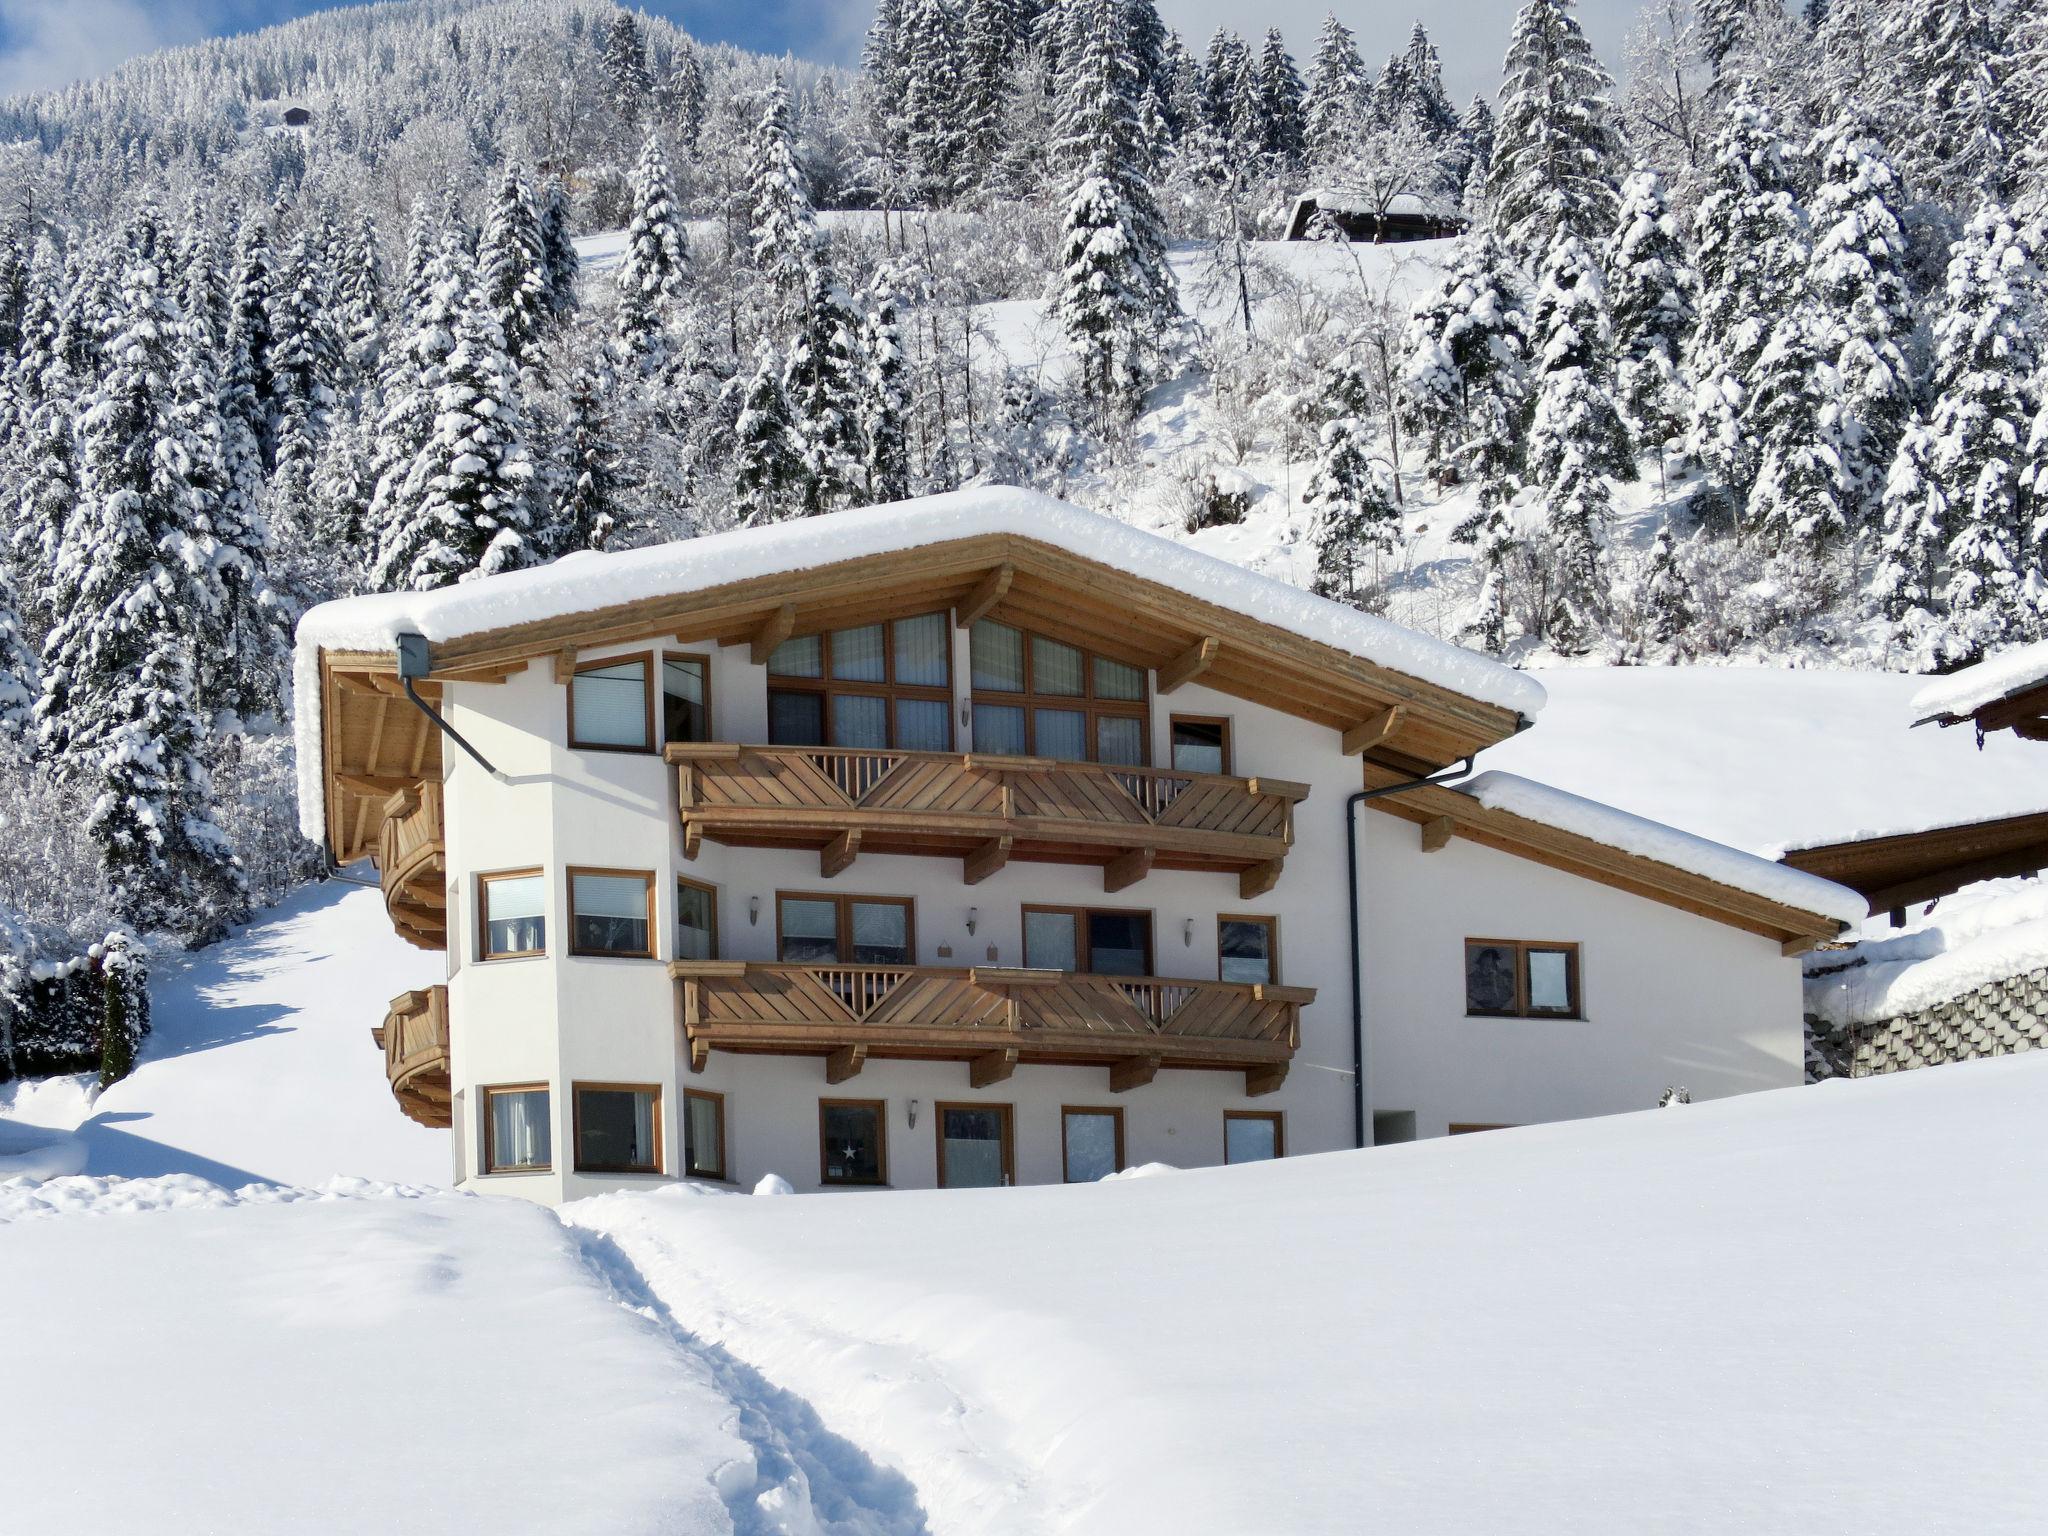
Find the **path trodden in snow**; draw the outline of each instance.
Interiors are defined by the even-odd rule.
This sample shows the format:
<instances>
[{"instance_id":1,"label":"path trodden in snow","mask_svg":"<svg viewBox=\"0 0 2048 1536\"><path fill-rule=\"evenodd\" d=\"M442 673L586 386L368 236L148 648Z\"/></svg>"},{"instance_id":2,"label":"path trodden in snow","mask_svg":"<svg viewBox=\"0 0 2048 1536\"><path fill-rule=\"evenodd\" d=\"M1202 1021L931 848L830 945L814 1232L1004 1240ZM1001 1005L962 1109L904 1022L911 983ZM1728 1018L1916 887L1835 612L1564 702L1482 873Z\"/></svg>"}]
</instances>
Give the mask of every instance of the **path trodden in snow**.
<instances>
[{"instance_id":1,"label":"path trodden in snow","mask_svg":"<svg viewBox=\"0 0 2048 1536\"><path fill-rule=\"evenodd\" d=\"M807 1405L678 1330L604 1238L565 1230L548 1211L528 1204L341 1181L322 1191L256 1185L234 1193L185 1174L145 1180L73 1178L0 1182L0 1315L12 1320L4 1366L11 1411L3 1529L63 1535L120 1531L294 1533L739 1533L743 1536L923 1536L924 1519L909 1485L824 1428Z\"/></svg>"}]
</instances>

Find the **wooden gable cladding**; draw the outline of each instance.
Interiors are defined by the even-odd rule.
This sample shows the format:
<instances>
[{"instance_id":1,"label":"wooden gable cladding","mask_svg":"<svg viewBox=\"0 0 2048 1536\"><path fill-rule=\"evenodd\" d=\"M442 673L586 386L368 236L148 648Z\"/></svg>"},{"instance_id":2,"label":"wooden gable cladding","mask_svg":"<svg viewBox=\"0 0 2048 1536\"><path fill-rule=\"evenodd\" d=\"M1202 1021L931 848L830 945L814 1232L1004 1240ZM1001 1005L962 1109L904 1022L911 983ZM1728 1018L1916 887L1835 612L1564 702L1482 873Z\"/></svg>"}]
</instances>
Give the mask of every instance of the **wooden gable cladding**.
<instances>
[{"instance_id":1,"label":"wooden gable cladding","mask_svg":"<svg viewBox=\"0 0 2048 1536\"><path fill-rule=\"evenodd\" d=\"M710 641L753 648L771 636L815 633L951 608L1045 633L1116 661L1177 675L1199 658L1201 684L1345 732L1400 705L1396 729L1375 747L1374 757L1398 767L1437 768L1513 734L1521 723L1514 711L1483 703L1146 579L1081 558L1047 543L1007 533L973 536L603 608L460 638L433 646L434 677L453 680L483 677L572 646L587 650L664 634L683 644Z\"/></svg>"},{"instance_id":2,"label":"wooden gable cladding","mask_svg":"<svg viewBox=\"0 0 2048 1536\"><path fill-rule=\"evenodd\" d=\"M1424 786L1368 802L1373 808L1416 824L1424 851L1440 850L1455 838L1469 841L1558 869L1776 941L1789 955L1837 938L1841 924L1825 915L1801 911L1683 870L1481 804L1470 796L1442 786ZM1401 782L1401 776L1368 760L1364 770L1366 788L1380 788Z\"/></svg>"},{"instance_id":3,"label":"wooden gable cladding","mask_svg":"<svg viewBox=\"0 0 2048 1536\"><path fill-rule=\"evenodd\" d=\"M442 775L440 734L406 696L396 676L394 659L389 653L328 653L322 657L321 684L323 776L329 849L340 864L378 855L386 807L394 795ZM440 697L440 684L421 684L421 694L433 703Z\"/></svg>"}]
</instances>

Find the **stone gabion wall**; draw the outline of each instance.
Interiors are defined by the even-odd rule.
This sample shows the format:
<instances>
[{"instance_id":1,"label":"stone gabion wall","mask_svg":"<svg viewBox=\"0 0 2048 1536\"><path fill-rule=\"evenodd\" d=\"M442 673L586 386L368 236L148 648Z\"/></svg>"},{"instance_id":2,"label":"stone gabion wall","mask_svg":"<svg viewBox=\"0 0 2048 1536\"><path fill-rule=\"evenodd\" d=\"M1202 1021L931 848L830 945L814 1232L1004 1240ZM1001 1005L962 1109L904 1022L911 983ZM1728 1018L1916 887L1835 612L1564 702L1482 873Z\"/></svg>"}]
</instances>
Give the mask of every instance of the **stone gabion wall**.
<instances>
[{"instance_id":1,"label":"stone gabion wall","mask_svg":"<svg viewBox=\"0 0 2048 1536\"><path fill-rule=\"evenodd\" d=\"M1867 1075L2048 1048L2048 966L1986 984L1926 1010L1834 1030L1814 1016L1807 1016L1809 1078Z\"/></svg>"}]
</instances>

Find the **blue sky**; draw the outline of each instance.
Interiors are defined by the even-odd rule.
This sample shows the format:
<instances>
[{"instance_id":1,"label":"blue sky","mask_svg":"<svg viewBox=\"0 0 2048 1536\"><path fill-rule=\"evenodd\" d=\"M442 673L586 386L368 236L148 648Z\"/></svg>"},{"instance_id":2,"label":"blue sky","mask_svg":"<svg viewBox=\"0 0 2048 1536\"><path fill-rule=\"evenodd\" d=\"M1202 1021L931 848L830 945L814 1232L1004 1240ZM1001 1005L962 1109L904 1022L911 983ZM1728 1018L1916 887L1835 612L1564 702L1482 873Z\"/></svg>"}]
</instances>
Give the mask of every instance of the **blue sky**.
<instances>
[{"instance_id":1,"label":"blue sky","mask_svg":"<svg viewBox=\"0 0 2048 1536\"><path fill-rule=\"evenodd\" d=\"M43 88L102 73L126 57L208 36L247 30L328 7L329 0L0 0L0 94ZM1508 27L1519 0L1413 0L1406 5L1379 0L1334 0L1336 13L1357 32L1368 61L1375 64L1404 43L1414 16L1422 15L1444 59L1448 86L1456 100L1495 87ZM638 8L670 17L701 38L828 61L852 62L872 10L872 0L657 0ZM1158 0L1163 16L1198 46L1219 24L1253 34L1277 24L1305 67L1322 16L1333 0ZM1618 67L1620 45L1639 0L1580 0L1580 13L1609 67Z\"/></svg>"}]
</instances>

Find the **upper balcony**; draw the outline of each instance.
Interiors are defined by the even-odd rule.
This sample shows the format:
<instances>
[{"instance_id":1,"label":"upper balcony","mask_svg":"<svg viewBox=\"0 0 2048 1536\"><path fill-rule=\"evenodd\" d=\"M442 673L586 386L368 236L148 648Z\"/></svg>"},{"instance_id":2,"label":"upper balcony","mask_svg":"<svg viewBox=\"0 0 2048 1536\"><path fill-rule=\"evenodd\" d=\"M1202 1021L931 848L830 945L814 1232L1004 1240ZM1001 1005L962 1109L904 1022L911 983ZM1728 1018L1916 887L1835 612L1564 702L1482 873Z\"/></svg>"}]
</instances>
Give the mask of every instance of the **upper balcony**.
<instances>
[{"instance_id":1,"label":"upper balcony","mask_svg":"<svg viewBox=\"0 0 2048 1536\"><path fill-rule=\"evenodd\" d=\"M974 1088L1001 1082L1020 1064L1104 1066L1115 1093L1146 1084L1161 1067L1242 1070L1249 1096L1279 1089L1300 1041L1300 1008L1316 998L1311 988L1005 968L951 968L678 960L669 969L681 985L681 1017L693 1071L701 1071L712 1049L826 1057L826 1081L837 1084L857 1075L869 1057L967 1061Z\"/></svg>"},{"instance_id":2,"label":"upper balcony","mask_svg":"<svg viewBox=\"0 0 2048 1536\"><path fill-rule=\"evenodd\" d=\"M385 804L379 837L377 862L388 914L400 936L421 949L440 950L447 946L446 875L442 786L436 779L395 792Z\"/></svg>"},{"instance_id":3,"label":"upper balcony","mask_svg":"<svg viewBox=\"0 0 2048 1536\"><path fill-rule=\"evenodd\" d=\"M447 1128L452 1124L447 995L445 985L403 993L391 1002L384 1023L371 1032L385 1054L387 1078L401 1109L410 1118L428 1127Z\"/></svg>"},{"instance_id":4,"label":"upper balcony","mask_svg":"<svg viewBox=\"0 0 2048 1536\"><path fill-rule=\"evenodd\" d=\"M1276 884L1293 837L1293 807L1310 789L1297 782L1023 757L908 751L713 743L670 745L666 756L677 768L679 809L686 853L694 857L703 838L739 846L816 848L825 878L845 870L861 852L960 857L966 883L974 885L1012 859L1100 865L1106 892L1124 889L1155 868L1236 873L1242 899L1252 899Z\"/></svg>"}]
</instances>

